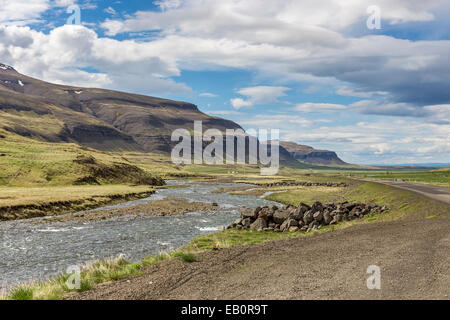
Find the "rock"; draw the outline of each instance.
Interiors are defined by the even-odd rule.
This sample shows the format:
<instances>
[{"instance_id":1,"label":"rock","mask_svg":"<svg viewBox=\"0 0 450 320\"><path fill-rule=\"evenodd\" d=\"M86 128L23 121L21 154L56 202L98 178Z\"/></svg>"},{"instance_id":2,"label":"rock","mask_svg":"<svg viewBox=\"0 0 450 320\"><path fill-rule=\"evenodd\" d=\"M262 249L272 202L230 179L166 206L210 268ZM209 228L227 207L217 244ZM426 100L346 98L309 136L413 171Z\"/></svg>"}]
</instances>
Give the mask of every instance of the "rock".
<instances>
[{"instance_id":1,"label":"rock","mask_svg":"<svg viewBox=\"0 0 450 320\"><path fill-rule=\"evenodd\" d=\"M241 207L240 210L242 220L243 219L252 218L256 218L257 216L256 214L255 216L255 211L253 209L245 207Z\"/></svg>"},{"instance_id":2,"label":"rock","mask_svg":"<svg viewBox=\"0 0 450 320\"><path fill-rule=\"evenodd\" d=\"M333 225L338 223L342 221L343 219L343 215L341 214L336 214L333 218L333 219L330 224Z\"/></svg>"},{"instance_id":3,"label":"rock","mask_svg":"<svg viewBox=\"0 0 450 320\"><path fill-rule=\"evenodd\" d=\"M292 226L294 227L290 227L288 231L291 232L295 232L299 231L299 228L296 226Z\"/></svg>"},{"instance_id":4,"label":"rock","mask_svg":"<svg viewBox=\"0 0 450 320\"><path fill-rule=\"evenodd\" d=\"M350 203L346 202L342 204L342 208L347 210L350 211L357 205L354 203Z\"/></svg>"},{"instance_id":5,"label":"rock","mask_svg":"<svg viewBox=\"0 0 450 320\"><path fill-rule=\"evenodd\" d=\"M242 219L238 218L240 219L235 220L232 224L231 227L236 227L236 226L241 224L242 223Z\"/></svg>"},{"instance_id":6,"label":"rock","mask_svg":"<svg viewBox=\"0 0 450 320\"><path fill-rule=\"evenodd\" d=\"M269 229L278 232L282 231L285 232L294 227L302 231L309 230L309 231L319 229L323 226L328 225L333 225L343 221L349 221L354 219L361 218L371 213L380 213L389 209L388 207L379 205L372 203L365 203L357 202L353 203L345 202L336 204L334 203L328 203L324 205L317 200L311 207L301 202L298 207L287 205L280 209L274 205L270 206L260 207L254 210L244 207L241 208L241 219L237 219L227 228L248 229L262 230ZM261 225L260 219L264 221L266 225Z\"/></svg>"},{"instance_id":7,"label":"rock","mask_svg":"<svg viewBox=\"0 0 450 320\"><path fill-rule=\"evenodd\" d=\"M304 213L301 208L296 208L290 215L290 217L296 220L302 220L304 215Z\"/></svg>"},{"instance_id":8,"label":"rock","mask_svg":"<svg viewBox=\"0 0 450 320\"><path fill-rule=\"evenodd\" d=\"M250 218L247 218L243 219L241 223L243 227L248 227L246 228L250 227L251 223L252 223Z\"/></svg>"},{"instance_id":9,"label":"rock","mask_svg":"<svg viewBox=\"0 0 450 320\"><path fill-rule=\"evenodd\" d=\"M325 225L329 225L331 222L333 218L332 217L329 211L325 211L323 214L323 222Z\"/></svg>"},{"instance_id":10,"label":"rock","mask_svg":"<svg viewBox=\"0 0 450 320\"><path fill-rule=\"evenodd\" d=\"M267 223L264 219L260 218L258 218L250 225L250 229L253 230L261 231L265 228L267 228Z\"/></svg>"},{"instance_id":11,"label":"rock","mask_svg":"<svg viewBox=\"0 0 450 320\"><path fill-rule=\"evenodd\" d=\"M313 221L313 222L309 224L309 226L310 228L319 226L321 224L317 221Z\"/></svg>"},{"instance_id":12,"label":"rock","mask_svg":"<svg viewBox=\"0 0 450 320\"><path fill-rule=\"evenodd\" d=\"M279 210L274 213L273 218L274 222L278 224L282 224L285 220L289 218L290 214L288 211L284 210Z\"/></svg>"},{"instance_id":13,"label":"rock","mask_svg":"<svg viewBox=\"0 0 450 320\"><path fill-rule=\"evenodd\" d=\"M349 217L359 216L357 215L360 213L360 209L358 207L354 207L348 214Z\"/></svg>"},{"instance_id":14,"label":"rock","mask_svg":"<svg viewBox=\"0 0 450 320\"><path fill-rule=\"evenodd\" d=\"M314 213L313 217L315 221L320 222L323 220L323 213L321 211L317 211L319 212Z\"/></svg>"},{"instance_id":15,"label":"rock","mask_svg":"<svg viewBox=\"0 0 450 320\"><path fill-rule=\"evenodd\" d=\"M322 203L318 201L316 201L311 207L311 211L314 213L320 211L322 211L324 209Z\"/></svg>"},{"instance_id":16,"label":"rock","mask_svg":"<svg viewBox=\"0 0 450 320\"><path fill-rule=\"evenodd\" d=\"M262 219L265 220L266 224L267 223L269 219L267 214L261 213L258 214L258 219Z\"/></svg>"},{"instance_id":17,"label":"rock","mask_svg":"<svg viewBox=\"0 0 450 320\"><path fill-rule=\"evenodd\" d=\"M314 219L313 214L311 211L307 211L309 212L306 212L303 218L303 223L304 221L305 225L309 225Z\"/></svg>"},{"instance_id":18,"label":"rock","mask_svg":"<svg viewBox=\"0 0 450 320\"><path fill-rule=\"evenodd\" d=\"M302 213L306 213L305 212L310 210L311 208L310 206L302 202L301 202L298 207L301 211Z\"/></svg>"},{"instance_id":19,"label":"rock","mask_svg":"<svg viewBox=\"0 0 450 320\"><path fill-rule=\"evenodd\" d=\"M286 220L285 220L281 226L280 225L280 230L282 231L286 231L290 229L289 228L293 227L297 227L298 226L298 222L295 220L290 218Z\"/></svg>"}]
</instances>

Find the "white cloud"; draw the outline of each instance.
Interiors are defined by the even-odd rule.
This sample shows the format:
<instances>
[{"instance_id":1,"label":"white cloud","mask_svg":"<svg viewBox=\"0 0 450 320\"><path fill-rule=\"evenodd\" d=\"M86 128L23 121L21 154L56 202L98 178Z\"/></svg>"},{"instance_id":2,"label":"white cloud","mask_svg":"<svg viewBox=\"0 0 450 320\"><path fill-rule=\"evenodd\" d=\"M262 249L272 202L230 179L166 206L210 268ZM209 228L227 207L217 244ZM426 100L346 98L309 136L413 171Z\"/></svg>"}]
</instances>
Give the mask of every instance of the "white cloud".
<instances>
[{"instance_id":1,"label":"white cloud","mask_svg":"<svg viewBox=\"0 0 450 320\"><path fill-rule=\"evenodd\" d=\"M105 9L104 8L104 12L105 12L111 15L116 15L117 13L115 9L110 6L108 7Z\"/></svg>"},{"instance_id":2,"label":"white cloud","mask_svg":"<svg viewBox=\"0 0 450 320\"><path fill-rule=\"evenodd\" d=\"M364 98L371 98L379 96L383 96L388 94L388 92L382 91L372 92L374 91L366 91L362 90L359 88L354 88L346 86L340 86L336 92L336 93L342 96L346 96Z\"/></svg>"},{"instance_id":3,"label":"white cloud","mask_svg":"<svg viewBox=\"0 0 450 320\"><path fill-rule=\"evenodd\" d=\"M161 10L165 11L166 10L175 9L181 6L182 1L180 0L156 0L158 1L154 1L154 4L159 6Z\"/></svg>"},{"instance_id":4,"label":"white cloud","mask_svg":"<svg viewBox=\"0 0 450 320\"><path fill-rule=\"evenodd\" d=\"M384 100L361 100L350 105L351 108L357 112L364 114L381 115L401 116L414 117L421 117L426 115L426 111L422 108L408 103L396 103Z\"/></svg>"},{"instance_id":5,"label":"white cloud","mask_svg":"<svg viewBox=\"0 0 450 320\"><path fill-rule=\"evenodd\" d=\"M448 105L437 105L425 106L424 109L428 114L428 120L431 122L438 124L445 124L449 125L450 123L450 104L446 104ZM449 136L449 140L450 142L450 138Z\"/></svg>"},{"instance_id":6,"label":"white cloud","mask_svg":"<svg viewBox=\"0 0 450 320\"><path fill-rule=\"evenodd\" d=\"M217 94L205 92L206 93L200 93L199 96L202 97L211 98L215 98L219 96Z\"/></svg>"},{"instance_id":7,"label":"white cloud","mask_svg":"<svg viewBox=\"0 0 450 320\"><path fill-rule=\"evenodd\" d=\"M450 126L444 126L431 123L423 123L420 119L400 120L383 117L371 122L361 122L356 125L336 125L304 127L294 127L285 122L283 127L281 139L311 145L317 148L332 150L336 151L347 162L367 164L389 164L415 162L430 162L430 156L436 162L448 162L450 155Z\"/></svg>"},{"instance_id":8,"label":"white cloud","mask_svg":"<svg viewBox=\"0 0 450 320\"><path fill-rule=\"evenodd\" d=\"M332 35L327 29L338 30L348 27L360 21L365 21L368 16L366 10L369 6L374 4L372 0L321 0L307 1L285 0L266 2L262 6L260 0L163 0L155 2L164 12L139 12L133 17L124 21L120 21L120 28L108 31L115 33L156 29L161 29L169 33L177 32L187 35L206 33L223 36L223 32L239 37L249 29L256 31L255 35L259 39L257 31L262 31L260 36L278 28L282 28L284 32L280 30L276 42L285 31L297 29L298 31L305 26L309 26L309 31L316 36L320 33ZM396 1L384 0L378 0L376 4L382 9L382 18L390 23L399 23L417 21L429 21L434 19L433 10L440 5L445 5L444 0L438 1L400 0ZM308 39L306 34L298 36ZM104 27L108 29L109 25L105 23Z\"/></svg>"},{"instance_id":9,"label":"white cloud","mask_svg":"<svg viewBox=\"0 0 450 320\"><path fill-rule=\"evenodd\" d=\"M291 126L296 127L300 126L304 127L311 126L315 122L299 116L294 115L278 114L268 116L266 115L250 115L244 120L242 120L238 123L255 128L272 129L278 129L281 131L286 130L287 127Z\"/></svg>"},{"instance_id":10,"label":"white cloud","mask_svg":"<svg viewBox=\"0 0 450 320\"><path fill-rule=\"evenodd\" d=\"M156 53L151 43L140 43L133 41L121 41L104 38L99 38L95 32L83 26L65 25L46 34L29 29L11 26L5 27L0 27L0 61L12 65L22 73L52 82L76 85L87 85L91 87L103 87L134 92L163 95L183 92L188 93L192 90L185 84L176 82L170 77L180 75L180 70L174 61ZM79 69L80 68L95 67L100 72L90 74Z\"/></svg>"},{"instance_id":11,"label":"white cloud","mask_svg":"<svg viewBox=\"0 0 450 320\"><path fill-rule=\"evenodd\" d=\"M39 20L42 13L46 11L50 8L50 0L32 0L26 1L4 0L0 0L0 24L19 25L26 24L31 22L35 22Z\"/></svg>"},{"instance_id":12,"label":"white cloud","mask_svg":"<svg viewBox=\"0 0 450 320\"><path fill-rule=\"evenodd\" d=\"M237 91L240 95L246 96L246 99L239 98L235 98L230 100L233 107L237 109L248 107L252 107L256 105L270 104L274 104L287 103L277 100L281 97L286 96L285 92L291 89L286 87L270 86L255 86L241 89Z\"/></svg>"},{"instance_id":13,"label":"white cloud","mask_svg":"<svg viewBox=\"0 0 450 320\"><path fill-rule=\"evenodd\" d=\"M297 104L293 109L297 111L308 113L315 112L335 112L344 111L348 110L348 107L344 105L337 104L323 103L300 103L302 104Z\"/></svg>"},{"instance_id":14,"label":"white cloud","mask_svg":"<svg viewBox=\"0 0 450 320\"><path fill-rule=\"evenodd\" d=\"M0 25L8 25L23 26L39 22L44 22L41 17L41 15L52 8L67 7L75 3L77 0L6 0L0 0Z\"/></svg>"},{"instance_id":15,"label":"white cloud","mask_svg":"<svg viewBox=\"0 0 450 320\"><path fill-rule=\"evenodd\" d=\"M209 113L208 114L224 116L238 116L243 114L237 111L231 110L211 110L207 112Z\"/></svg>"},{"instance_id":16,"label":"white cloud","mask_svg":"<svg viewBox=\"0 0 450 320\"><path fill-rule=\"evenodd\" d=\"M338 94L367 98L387 96L395 103L411 103L417 105L444 104L450 100L445 84L450 82L450 68L446 58L450 53L450 41L411 41L385 36L375 36L368 30L367 35L356 38L346 36L346 32L358 24L364 26L368 16L365 9L374 2L367 0L326 0L304 1L286 0L266 3L262 6L259 0L186 0L167 7L173 1L160 1L168 9L161 12L140 11L127 20L108 20L101 25L112 35L123 32L151 30L160 32L158 47L165 47L182 68L193 70L210 69L225 67L238 68L255 71L278 83L285 81L302 82L323 79L348 84L338 90ZM423 1L415 0L380 0L376 3L382 10L383 22L394 24L409 22L434 20L434 13L450 7L449 3L442 0ZM252 106L248 100L241 97L232 101L239 108Z\"/></svg>"}]
</instances>

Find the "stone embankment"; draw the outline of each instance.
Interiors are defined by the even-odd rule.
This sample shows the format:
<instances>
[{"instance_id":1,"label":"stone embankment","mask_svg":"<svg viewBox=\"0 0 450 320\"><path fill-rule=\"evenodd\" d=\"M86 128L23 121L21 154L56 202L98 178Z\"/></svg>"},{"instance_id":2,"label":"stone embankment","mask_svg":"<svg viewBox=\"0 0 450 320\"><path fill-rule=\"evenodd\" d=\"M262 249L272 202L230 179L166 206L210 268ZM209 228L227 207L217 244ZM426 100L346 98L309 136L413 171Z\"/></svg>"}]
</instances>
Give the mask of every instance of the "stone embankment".
<instances>
[{"instance_id":1,"label":"stone embankment","mask_svg":"<svg viewBox=\"0 0 450 320\"><path fill-rule=\"evenodd\" d=\"M284 181L282 182L278 182L263 184L258 184L259 186L264 187L269 187L290 186L297 186L314 187L318 186L329 187L347 187L348 185L347 183L343 182L302 182L288 181Z\"/></svg>"},{"instance_id":2,"label":"stone embankment","mask_svg":"<svg viewBox=\"0 0 450 320\"><path fill-rule=\"evenodd\" d=\"M307 232L320 229L323 226L336 224L343 221L348 221L361 218L367 215L377 213L382 213L388 210L387 206L382 206L375 204L366 204L358 202L354 203L347 202L322 204L321 202L315 202L312 206L302 203L297 207L290 205L280 208L274 205L252 209L245 207L241 207L241 217L227 228L248 229L260 231L290 232L303 231Z\"/></svg>"}]
</instances>

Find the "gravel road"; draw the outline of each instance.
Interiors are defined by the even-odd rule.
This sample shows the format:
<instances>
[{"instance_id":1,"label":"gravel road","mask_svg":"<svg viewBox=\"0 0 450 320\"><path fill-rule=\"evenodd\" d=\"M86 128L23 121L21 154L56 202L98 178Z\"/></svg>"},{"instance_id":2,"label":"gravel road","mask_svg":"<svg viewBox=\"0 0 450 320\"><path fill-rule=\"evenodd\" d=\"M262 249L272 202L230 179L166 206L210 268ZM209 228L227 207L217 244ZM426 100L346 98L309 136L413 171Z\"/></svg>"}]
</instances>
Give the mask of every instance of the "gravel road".
<instances>
[{"instance_id":1,"label":"gravel road","mask_svg":"<svg viewBox=\"0 0 450 320\"><path fill-rule=\"evenodd\" d=\"M225 249L200 255L199 261L189 264L176 259L146 269L142 276L102 285L90 291L70 297L74 299L450 299L450 218L437 218L428 220L410 221L399 221L384 223L373 223L299 239L293 239ZM367 285L367 268L372 265L379 266L381 271L381 290L368 290Z\"/></svg>"}]
</instances>

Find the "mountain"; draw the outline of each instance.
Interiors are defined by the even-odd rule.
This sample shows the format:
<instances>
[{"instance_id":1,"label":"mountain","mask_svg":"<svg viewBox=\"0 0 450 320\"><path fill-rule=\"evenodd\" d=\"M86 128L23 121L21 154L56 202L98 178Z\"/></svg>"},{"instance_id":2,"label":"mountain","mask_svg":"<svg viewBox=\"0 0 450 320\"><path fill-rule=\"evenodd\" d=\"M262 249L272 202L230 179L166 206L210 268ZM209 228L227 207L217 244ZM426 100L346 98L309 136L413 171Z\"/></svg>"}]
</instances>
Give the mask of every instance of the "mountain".
<instances>
[{"instance_id":1,"label":"mountain","mask_svg":"<svg viewBox=\"0 0 450 320\"><path fill-rule=\"evenodd\" d=\"M50 142L71 142L103 151L138 151L169 154L176 142L171 142L171 134L175 129L183 128L193 132L193 121L202 121L204 130L215 128L223 132L227 129L242 129L237 123L217 117L210 116L200 111L195 104L109 90L58 85L32 78L19 73L12 67L0 63L0 129L33 139ZM346 165L334 152L318 150L288 142L281 142L280 147L280 161L285 164L299 165L298 160L307 164L320 165Z\"/></svg>"},{"instance_id":2,"label":"mountain","mask_svg":"<svg viewBox=\"0 0 450 320\"><path fill-rule=\"evenodd\" d=\"M339 158L335 152L326 150L317 150L312 147L291 142L284 142L280 142L280 146L284 148L295 159L301 162L314 165L340 166L347 166L348 164Z\"/></svg>"},{"instance_id":3,"label":"mountain","mask_svg":"<svg viewBox=\"0 0 450 320\"><path fill-rule=\"evenodd\" d=\"M130 150L169 153L173 144L171 140L171 133L178 128L185 128L193 131L193 120L203 120L203 129L216 128L222 131L229 129L241 129L239 125L231 121L203 114L195 105L189 103L102 89L91 89L71 86L57 85L42 81L20 74L14 68L0 63L0 128L24 136L52 142L74 142L81 145L105 151L124 150Z\"/></svg>"}]
</instances>

